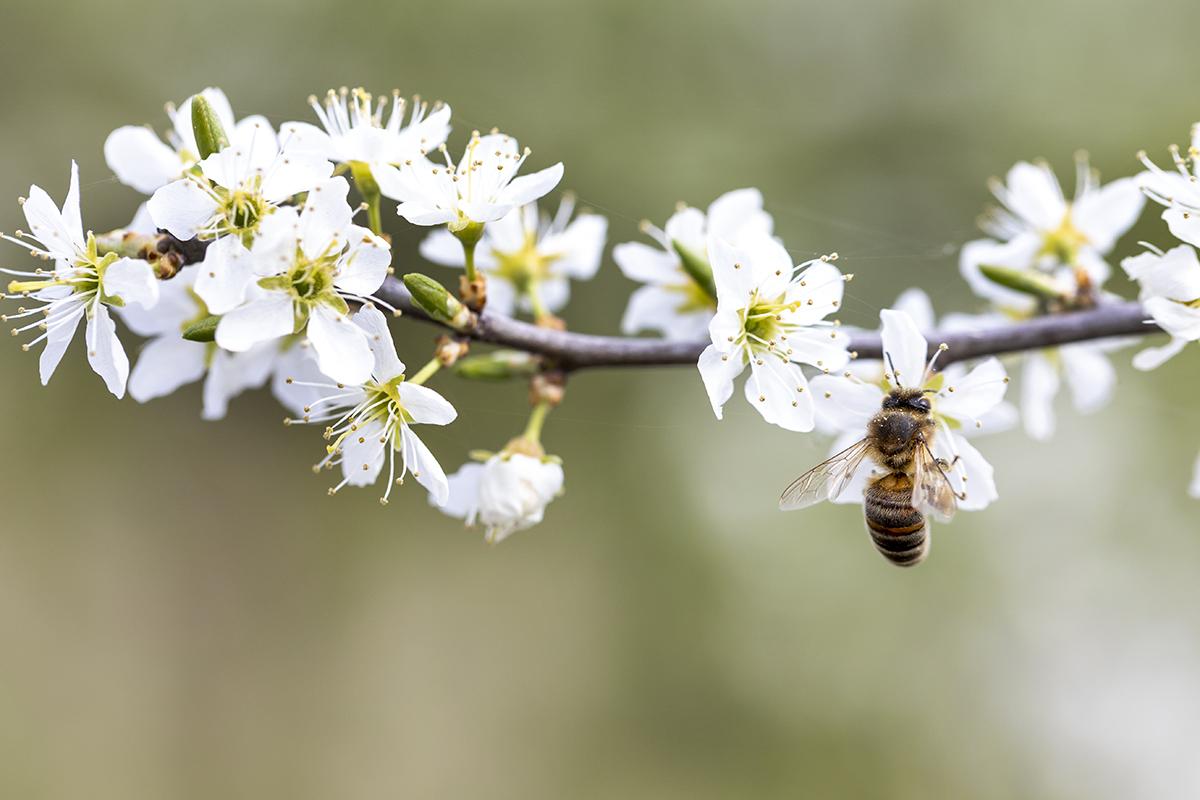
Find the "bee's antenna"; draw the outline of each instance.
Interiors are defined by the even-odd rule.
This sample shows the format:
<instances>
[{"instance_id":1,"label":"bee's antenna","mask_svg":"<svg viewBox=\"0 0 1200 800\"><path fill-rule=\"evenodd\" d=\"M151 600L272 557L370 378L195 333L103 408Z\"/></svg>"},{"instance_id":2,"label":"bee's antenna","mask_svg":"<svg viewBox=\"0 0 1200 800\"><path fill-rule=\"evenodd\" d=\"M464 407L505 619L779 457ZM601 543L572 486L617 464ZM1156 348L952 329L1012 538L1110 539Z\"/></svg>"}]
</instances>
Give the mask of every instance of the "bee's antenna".
<instances>
[{"instance_id":1,"label":"bee's antenna","mask_svg":"<svg viewBox=\"0 0 1200 800\"><path fill-rule=\"evenodd\" d=\"M885 351L884 356L892 372L892 380L897 386L902 388L904 384L901 384L900 380L890 353Z\"/></svg>"}]
</instances>

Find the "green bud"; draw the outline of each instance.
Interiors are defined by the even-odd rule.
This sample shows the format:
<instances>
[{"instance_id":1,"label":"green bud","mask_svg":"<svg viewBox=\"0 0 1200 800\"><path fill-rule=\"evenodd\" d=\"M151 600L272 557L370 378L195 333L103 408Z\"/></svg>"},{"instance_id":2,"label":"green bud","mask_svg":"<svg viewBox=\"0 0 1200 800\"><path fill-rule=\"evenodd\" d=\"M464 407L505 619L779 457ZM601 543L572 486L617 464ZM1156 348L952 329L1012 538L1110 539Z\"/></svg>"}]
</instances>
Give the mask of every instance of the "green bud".
<instances>
[{"instance_id":1,"label":"green bud","mask_svg":"<svg viewBox=\"0 0 1200 800\"><path fill-rule=\"evenodd\" d=\"M191 111L193 130L199 152L200 159L204 159L230 145L228 137L215 111L202 93L192 97Z\"/></svg>"},{"instance_id":2,"label":"green bud","mask_svg":"<svg viewBox=\"0 0 1200 800\"><path fill-rule=\"evenodd\" d=\"M1037 271L1017 269L1003 266L980 264L980 272L994 283L1019 292L1048 300L1059 300L1063 298L1063 291L1056 283L1047 276Z\"/></svg>"},{"instance_id":3,"label":"green bud","mask_svg":"<svg viewBox=\"0 0 1200 800\"><path fill-rule=\"evenodd\" d=\"M540 367L539 359L525 351L507 350L497 350L488 353L466 357L459 360L453 366L454 371L460 376L468 379L498 381L516 378L527 378L537 373Z\"/></svg>"},{"instance_id":4,"label":"green bud","mask_svg":"<svg viewBox=\"0 0 1200 800\"><path fill-rule=\"evenodd\" d=\"M419 273L410 273L403 276L403 282L408 289L416 305L428 316L457 330L462 330L470 323L470 311L441 284L429 277Z\"/></svg>"},{"instance_id":5,"label":"green bud","mask_svg":"<svg viewBox=\"0 0 1200 800\"><path fill-rule=\"evenodd\" d=\"M448 230L466 247L473 247L479 242L482 237L485 227L484 223L471 221L453 222L448 224Z\"/></svg>"},{"instance_id":6,"label":"green bud","mask_svg":"<svg viewBox=\"0 0 1200 800\"><path fill-rule=\"evenodd\" d=\"M216 330L221 318L220 316L214 315L209 315L193 323L184 329L182 334L183 338L189 341L200 342L213 342L215 339Z\"/></svg>"},{"instance_id":7,"label":"green bud","mask_svg":"<svg viewBox=\"0 0 1200 800\"><path fill-rule=\"evenodd\" d=\"M716 290L711 266L707 259L701 256L676 240L672 240L672 247L680 258L684 270L701 289L712 299L716 300Z\"/></svg>"}]
</instances>

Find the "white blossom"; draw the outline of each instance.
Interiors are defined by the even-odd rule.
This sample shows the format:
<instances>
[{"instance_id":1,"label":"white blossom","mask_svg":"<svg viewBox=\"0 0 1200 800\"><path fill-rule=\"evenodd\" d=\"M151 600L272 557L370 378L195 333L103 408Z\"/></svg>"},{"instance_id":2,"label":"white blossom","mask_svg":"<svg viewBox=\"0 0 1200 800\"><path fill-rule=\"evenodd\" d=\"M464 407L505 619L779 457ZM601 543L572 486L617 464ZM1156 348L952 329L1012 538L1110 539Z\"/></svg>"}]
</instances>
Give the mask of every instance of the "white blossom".
<instances>
[{"instance_id":1,"label":"white blossom","mask_svg":"<svg viewBox=\"0 0 1200 800\"><path fill-rule=\"evenodd\" d=\"M104 153L106 162L120 182L148 195L165 185L180 178L200 160L194 133L191 109L193 97L189 97L177 108L170 104L165 109L172 125L165 142L148 126L123 126L113 131L104 142ZM269 125L264 117L255 115L236 122L230 103L225 95L219 88L207 88L200 93L208 103L233 143L248 146L261 128Z\"/></svg>"},{"instance_id":2,"label":"white blossom","mask_svg":"<svg viewBox=\"0 0 1200 800\"><path fill-rule=\"evenodd\" d=\"M511 316L518 310L537 313L536 305L546 312L555 312L566 306L570 291L570 280L589 280L596 274L601 262L607 229L607 219L596 214L582 213L572 218L575 203L572 195L565 195L553 219L544 214L539 217L537 203L531 203L514 209L501 219L487 225L475 253L475 266L488 276L488 306L491 311ZM420 252L426 259L442 265L461 268L464 264L463 248L458 239L444 227L432 232L421 244Z\"/></svg>"},{"instance_id":3,"label":"white blossom","mask_svg":"<svg viewBox=\"0 0 1200 800\"><path fill-rule=\"evenodd\" d=\"M1143 370L1154 369L1181 351L1188 342L1200 340L1200 263L1195 249L1184 243L1166 252L1153 249L1122 261L1122 266L1130 277L1139 283L1139 297L1145 310L1171 338L1167 345L1144 349L1134 358L1134 367Z\"/></svg>"},{"instance_id":4,"label":"white blossom","mask_svg":"<svg viewBox=\"0 0 1200 800\"><path fill-rule=\"evenodd\" d=\"M517 176L518 171L530 153L528 148L521 152L514 137L496 131L482 136L475 131L456 167L443 144L440 148L445 164L439 164L423 156L414 157L397 166L375 165L371 170L384 195L398 201L398 214L413 224L427 226L447 224L453 232L471 225L493 222L502 218L514 209L537 200L552 190L561 181L563 166L559 163L530 175Z\"/></svg>"},{"instance_id":5,"label":"white blossom","mask_svg":"<svg viewBox=\"0 0 1200 800\"><path fill-rule=\"evenodd\" d=\"M467 463L449 477L449 499L442 509L448 515L464 519L469 527L481 523L485 529L485 540L489 543L498 543L517 531L526 529L541 522L547 505L563 491L564 475L561 463L555 459L519 453L500 453L490 456L484 463Z\"/></svg>"},{"instance_id":6,"label":"white blossom","mask_svg":"<svg viewBox=\"0 0 1200 800\"><path fill-rule=\"evenodd\" d=\"M716 237L710 240L710 255L718 299L718 310L708 326L712 343L700 355L698 366L715 415L721 420L724 406L733 393L734 381L748 366L752 372L745 385L746 400L769 422L792 431L808 431L814 428L814 406L800 362L825 370L841 369L848 362L847 339L826 316L840 308L846 276L824 258L796 265L780 243L767 235L746 238L738 248Z\"/></svg>"},{"instance_id":7,"label":"white blossom","mask_svg":"<svg viewBox=\"0 0 1200 800\"><path fill-rule=\"evenodd\" d=\"M286 383L281 375L296 376L306 381L320 380L321 376L308 343L299 337L290 336L259 344L242 353L233 353L219 348L215 343L190 341L182 333L193 324L208 316L208 309L193 289L199 266L187 266L171 279L161 283L160 300L151 310L132 305L121 309L121 318L132 331L150 339L142 348L129 377L129 395L143 403L167 395L184 386L204 378L202 417L210 421L225 417L230 399L247 390L259 388L274 376L272 387L277 399L293 413L300 414L303 407L317 398L312 389Z\"/></svg>"},{"instance_id":8,"label":"white blossom","mask_svg":"<svg viewBox=\"0 0 1200 800\"><path fill-rule=\"evenodd\" d=\"M208 248L195 287L213 314L224 314L241 304L256 274L250 249L260 235L262 226L278 209L282 203L298 193L307 192L329 178L334 166L322 157L306 153L294 153L280 143L271 127L263 121L252 121L245 135L197 164L197 170L156 190L147 205L153 223L183 241L197 237L214 241Z\"/></svg>"},{"instance_id":9,"label":"white blossom","mask_svg":"<svg viewBox=\"0 0 1200 800\"><path fill-rule=\"evenodd\" d=\"M1004 367L997 358L989 358L971 369L956 363L939 372L932 371L940 346L927 361L928 343L909 314L887 308L881 312L883 350L888 360L882 384L863 381L850 373L816 376L810 384L822 418L841 432L830 452L838 452L864 436L869 420L880 410L882 401L890 389L900 386L927 390L938 429L931 448L935 456L949 464L947 473L959 497L958 508L979 511L998 497L992 467L963 433L982 430L1002 404L1008 381ZM834 502L862 503L862 492L876 466L866 461Z\"/></svg>"},{"instance_id":10,"label":"white blossom","mask_svg":"<svg viewBox=\"0 0 1200 800\"><path fill-rule=\"evenodd\" d=\"M1170 147L1174 170L1168 171L1157 167L1143 151L1137 155L1148 170L1138 176L1139 184L1150 198L1166 207L1162 214L1172 233L1180 240L1200 247L1200 122L1192 127L1190 145L1185 156L1175 144Z\"/></svg>"},{"instance_id":11,"label":"white blossom","mask_svg":"<svg viewBox=\"0 0 1200 800\"><path fill-rule=\"evenodd\" d=\"M447 104L435 103L431 111L428 103L414 100L409 112L407 100L394 91L389 98L382 95L377 98L359 87L351 91L344 88L337 92L330 90L322 103L314 94L309 101L322 127L303 122L288 122L281 126L281 135L289 139L289 149L298 152L310 152L335 163L350 165L363 164L373 169L379 165L398 165L419 157L443 144L449 134L451 110Z\"/></svg>"},{"instance_id":12,"label":"white blossom","mask_svg":"<svg viewBox=\"0 0 1200 800\"><path fill-rule=\"evenodd\" d=\"M366 332L374 355L374 365L370 376L359 385L310 383L309 387L322 389L328 392L304 409L303 417L292 422L326 423L327 455L313 469L341 467L343 478L329 493L334 494L347 485L364 486L375 484L386 463L388 467L387 487L380 501L386 504L394 484L400 484L409 472L429 493L435 505L445 505L449 496L449 486L444 472L434 456L411 429L416 424L448 425L458 413L440 394L414 380L406 380L405 366L398 357L384 315L373 306L365 304L351 319ZM307 383L293 379L292 385ZM396 464L398 454L400 462L399 471Z\"/></svg>"},{"instance_id":13,"label":"white blossom","mask_svg":"<svg viewBox=\"0 0 1200 800\"><path fill-rule=\"evenodd\" d=\"M350 322L347 299L361 302L378 289L386 276L391 257L389 244L366 229L351 223L353 212L346 200L350 187L345 179L338 176L312 188L300 213L293 206L276 209L263 223L249 254L258 280L247 292L247 303L223 314L216 330L216 342L221 348L242 353L261 343L289 335L307 333L323 373L337 382L352 384L366 382L375 363L366 331Z\"/></svg>"},{"instance_id":14,"label":"white blossom","mask_svg":"<svg viewBox=\"0 0 1200 800\"><path fill-rule=\"evenodd\" d=\"M29 197L21 202L30 231L2 237L29 250L34 257L54 262L53 270L18 271L2 270L23 279L10 282L5 299L24 299L37 304L32 308L20 307L15 314L3 316L3 321L33 319L11 330L14 336L33 330L40 331L33 340L21 346L26 351L38 343L46 342L40 358L40 378L46 385L61 360L82 318L87 320L85 336L89 363L115 396L123 397L129 372L129 362L108 309L134 303L151 308L159 299L159 284L152 268L146 261L99 253L95 237L89 232L85 238L81 217L77 164L72 162L69 189L61 210L41 187L31 185Z\"/></svg>"},{"instance_id":15,"label":"white blossom","mask_svg":"<svg viewBox=\"0 0 1200 800\"><path fill-rule=\"evenodd\" d=\"M631 296L622 320L622 331L630 336L644 330L660 331L667 339L682 340L693 339L704 335L716 309L716 301L685 269L680 254L680 248L704 261L709 261L708 246L710 237L720 238L737 247L744 238L772 235L773 219L764 211L761 193L755 188L730 191L717 198L705 211L685 206L678 209L661 230L644 221L641 229L658 243L658 248L639 242L626 242L613 247L613 258L626 277L643 284Z\"/></svg>"},{"instance_id":16,"label":"white blossom","mask_svg":"<svg viewBox=\"0 0 1200 800\"><path fill-rule=\"evenodd\" d=\"M987 265L1039 271L1060 284L1066 294L1074 295L1082 283L1099 289L1112 272L1104 258L1140 215L1145 200L1135 178L1123 178L1101 186L1085 155L1077 156L1077 178L1074 198L1068 202L1052 170L1044 163L1019 162L1011 168L1004 183L994 178L990 188L1003 207L982 218L981 225L992 238L968 242L961 251L960 266L963 276L978 295L1004 308L1030 313L1037 302L1031 296L997 284L983 275L979 266Z\"/></svg>"}]
</instances>

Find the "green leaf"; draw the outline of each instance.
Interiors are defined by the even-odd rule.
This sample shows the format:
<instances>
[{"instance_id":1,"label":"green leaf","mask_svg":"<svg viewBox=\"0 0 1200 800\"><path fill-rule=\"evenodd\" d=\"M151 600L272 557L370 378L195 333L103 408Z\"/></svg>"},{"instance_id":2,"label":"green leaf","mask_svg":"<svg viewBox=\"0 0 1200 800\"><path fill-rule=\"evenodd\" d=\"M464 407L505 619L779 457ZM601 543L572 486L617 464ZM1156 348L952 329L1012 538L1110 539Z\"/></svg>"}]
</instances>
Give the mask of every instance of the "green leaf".
<instances>
[{"instance_id":1,"label":"green leaf","mask_svg":"<svg viewBox=\"0 0 1200 800\"><path fill-rule=\"evenodd\" d=\"M193 129L199 153L200 159L204 159L230 145L228 137L214 109L202 94L197 94L192 99L191 111Z\"/></svg>"},{"instance_id":2,"label":"green leaf","mask_svg":"<svg viewBox=\"0 0 1200 800\"><path fill-rule=\"evenodd\" d=\"M219 315L209 315L188 326L184 329L182 334L183 338L189 341L200 342L211 342L215 341L216 330L221 318Z\"/></svg>"}]
</instances>

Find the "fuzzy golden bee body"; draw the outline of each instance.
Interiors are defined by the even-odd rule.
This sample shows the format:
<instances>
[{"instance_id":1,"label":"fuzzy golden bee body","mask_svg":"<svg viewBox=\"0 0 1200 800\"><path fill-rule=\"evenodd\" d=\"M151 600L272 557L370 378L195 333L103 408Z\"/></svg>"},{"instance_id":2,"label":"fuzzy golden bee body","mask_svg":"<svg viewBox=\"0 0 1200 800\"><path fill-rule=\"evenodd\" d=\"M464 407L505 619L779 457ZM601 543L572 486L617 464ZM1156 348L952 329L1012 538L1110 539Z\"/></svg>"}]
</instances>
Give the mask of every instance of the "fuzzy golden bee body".
<instances>
[{"instance_id":1,"label":"fuzzy golden bee body","mask_svg":"<svg viewBox=\"0 0 1200 800\"><path fill-rule=\"evenodd\" d=\"M920 563L929 552L928 515L944 521L953 516L958 498L946 474L947 464L933 456L932 444L937 428L928 399L920 389L896 388L884 397L880 410L870 420L864 438L801 476L786 489L779 501L782 510L799 509L839 495L865 459L870 459L881 471L869 479L864 492L864 513L868 531L877 550L893 564L906 567Z\"/></svg>"}]
</instances>

